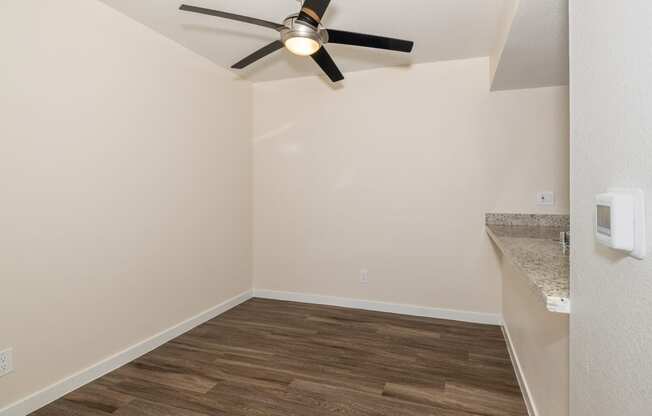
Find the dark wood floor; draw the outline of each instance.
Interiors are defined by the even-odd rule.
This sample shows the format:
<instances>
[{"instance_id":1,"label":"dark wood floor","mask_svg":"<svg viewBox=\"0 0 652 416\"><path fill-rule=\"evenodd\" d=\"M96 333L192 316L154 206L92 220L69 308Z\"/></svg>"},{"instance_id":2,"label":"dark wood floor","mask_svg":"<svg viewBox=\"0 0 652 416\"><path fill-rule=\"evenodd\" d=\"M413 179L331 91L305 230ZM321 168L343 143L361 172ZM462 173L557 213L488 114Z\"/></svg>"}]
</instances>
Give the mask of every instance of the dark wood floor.
<instances>
[{"instance_id":1,"label":"dark wood floor","mask_svg":"<svg viewBox=\"0 0 652 416\"><path fill-rule=\"evenodd\" d=\"M123 367L34 413L39 416L78 415L103 416L174 416L181 415L314 416L337 415L418 416L527 415L500 327L321 306L257 299L253 299Z\"/></svg>"}]
</instances>

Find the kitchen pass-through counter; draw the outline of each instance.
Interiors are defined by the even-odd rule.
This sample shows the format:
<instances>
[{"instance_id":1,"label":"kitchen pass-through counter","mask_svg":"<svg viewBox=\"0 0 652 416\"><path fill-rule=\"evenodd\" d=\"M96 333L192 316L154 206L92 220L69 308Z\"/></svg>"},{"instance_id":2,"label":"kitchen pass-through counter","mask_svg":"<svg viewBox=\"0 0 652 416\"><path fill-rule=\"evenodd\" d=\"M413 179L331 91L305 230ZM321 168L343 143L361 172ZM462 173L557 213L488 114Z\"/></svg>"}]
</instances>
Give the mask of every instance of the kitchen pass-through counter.
<instances>
[{"instance_id":1,"label":"kitchen pass-through counter","mask_svg":"<svg viewBox=\"0 0 652 416\"><path fill-rule=\"evenodd\" d=\"M486 214L486 231L494 243L493 248L497 255L501 275L503 331L510 355L530 414L564 416L569 416L569 314L571 306L569 296L569 255L560 242L560 233L569 230L569 216L559 215Z\"/></svg>"},{"instance_id":2,"label":"kitchen pass-through counter","mask_svg":"<svg viewBox=\"0 0 652 416\"><path fill-rule=\"evenodd\" d=\"M569 255L560 242L560 233L569 230L569 217L565 215L498 214L486 214L486 228L489 235L503 254L525 276L532 288L545 303L547 309L553 312L564 313L570 313L569 268Z\"/></svg>"}]
</instances>

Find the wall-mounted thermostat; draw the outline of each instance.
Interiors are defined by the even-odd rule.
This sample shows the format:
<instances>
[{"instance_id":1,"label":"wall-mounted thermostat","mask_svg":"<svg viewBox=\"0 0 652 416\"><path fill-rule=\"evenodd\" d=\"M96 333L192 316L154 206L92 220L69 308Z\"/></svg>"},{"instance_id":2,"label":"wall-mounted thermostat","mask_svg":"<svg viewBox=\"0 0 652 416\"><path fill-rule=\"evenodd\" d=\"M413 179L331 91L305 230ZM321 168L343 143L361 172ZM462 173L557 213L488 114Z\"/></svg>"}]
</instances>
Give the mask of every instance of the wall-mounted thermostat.
<instances>
[{"instance_id":1,"label":"wall-mounted thermostat","mask_svg":"<svg viewBox=\"0 0 652 416\"><path fill-rule=\"evenodd\" d=\"M643 191L638 189L629 189L613 188L606 193L597 195L595 202L595 233L597 241L610 248L628 252L630 256L640 259L644 258L646 254L645 229L645 208Z\"/></svg>"}]
</instances>

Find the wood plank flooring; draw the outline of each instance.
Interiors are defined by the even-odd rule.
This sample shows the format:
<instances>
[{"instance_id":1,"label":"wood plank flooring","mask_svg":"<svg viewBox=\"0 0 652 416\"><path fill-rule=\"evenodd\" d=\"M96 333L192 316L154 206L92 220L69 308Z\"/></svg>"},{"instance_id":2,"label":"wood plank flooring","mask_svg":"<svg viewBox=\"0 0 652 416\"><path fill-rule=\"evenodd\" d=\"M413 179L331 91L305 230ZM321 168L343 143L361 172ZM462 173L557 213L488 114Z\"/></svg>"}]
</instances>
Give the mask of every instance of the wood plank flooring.
<instances>
[{"instance_id":1,"label":"wood plank flooring","mask_svg":"<svg viewBox=\"0 0 652 416\"><path fill-rule=\"evenodd\" d=\"M38 416L88 415L145 416L327 416L523 416L527 413L500 328L492 326L270 300L252 299L96 381L33 413Z\"/></svg>"}]
</instances>

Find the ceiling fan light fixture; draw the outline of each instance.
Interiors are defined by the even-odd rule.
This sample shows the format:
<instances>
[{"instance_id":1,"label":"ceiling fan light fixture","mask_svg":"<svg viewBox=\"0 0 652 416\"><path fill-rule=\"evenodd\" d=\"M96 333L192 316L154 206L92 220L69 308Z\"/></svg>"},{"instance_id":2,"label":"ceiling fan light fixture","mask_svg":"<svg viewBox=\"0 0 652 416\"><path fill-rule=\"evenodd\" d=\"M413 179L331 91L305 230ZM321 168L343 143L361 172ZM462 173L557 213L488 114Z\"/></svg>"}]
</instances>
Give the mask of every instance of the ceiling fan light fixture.
<instances>
[{"instance_id":1,"label":"ceiling fan light fixture","mask_svg":"<svg viewBox=\"0 0 652 416\"><path fill-rule=\"evenodd\" d=\"M321 48L321 44L317 41L311 38L307 37L296 36L287 38L284 43L287 49L292 53L299 56L310 56L317 52Z\"/></svg>"},{"instance_id":2,"label":"ceiling fan light fixture","mask_svg":"<svg viewBox=\"0 0 652 416\"><path fill-rule=\"evenodd\" d=\"M285 27L281 32L281 39L286 48L292 53L299 56L310 56L316 53L328 39L326 31L322 31L319 27L316 27L308 23L298 20L298 15L295 14L288 17L284 22Z\"/></svg>"},{"instance_id":3,"label":"ceiling fan light fixture","mask_svg":"<svg viewBox=\"0 0 652 416\"><path fill-rule=\"evenodd\" d=\"M322 23L322 19L332 0L298 0L301 4L300 11L287 17L282 24L269 21L223 11L182 4L180 10L190 12L247 23L275 30L280 33L280 40L276 40L268 44L231 66L232 69L242 69L285 47L293 54L305 57L310 56L315 63L319 66L332 82L342 81L344 77L324 45L331 43L411 53L414 42L393 38L339 30L327 29Z\"/></svg>"}]
</instances>

